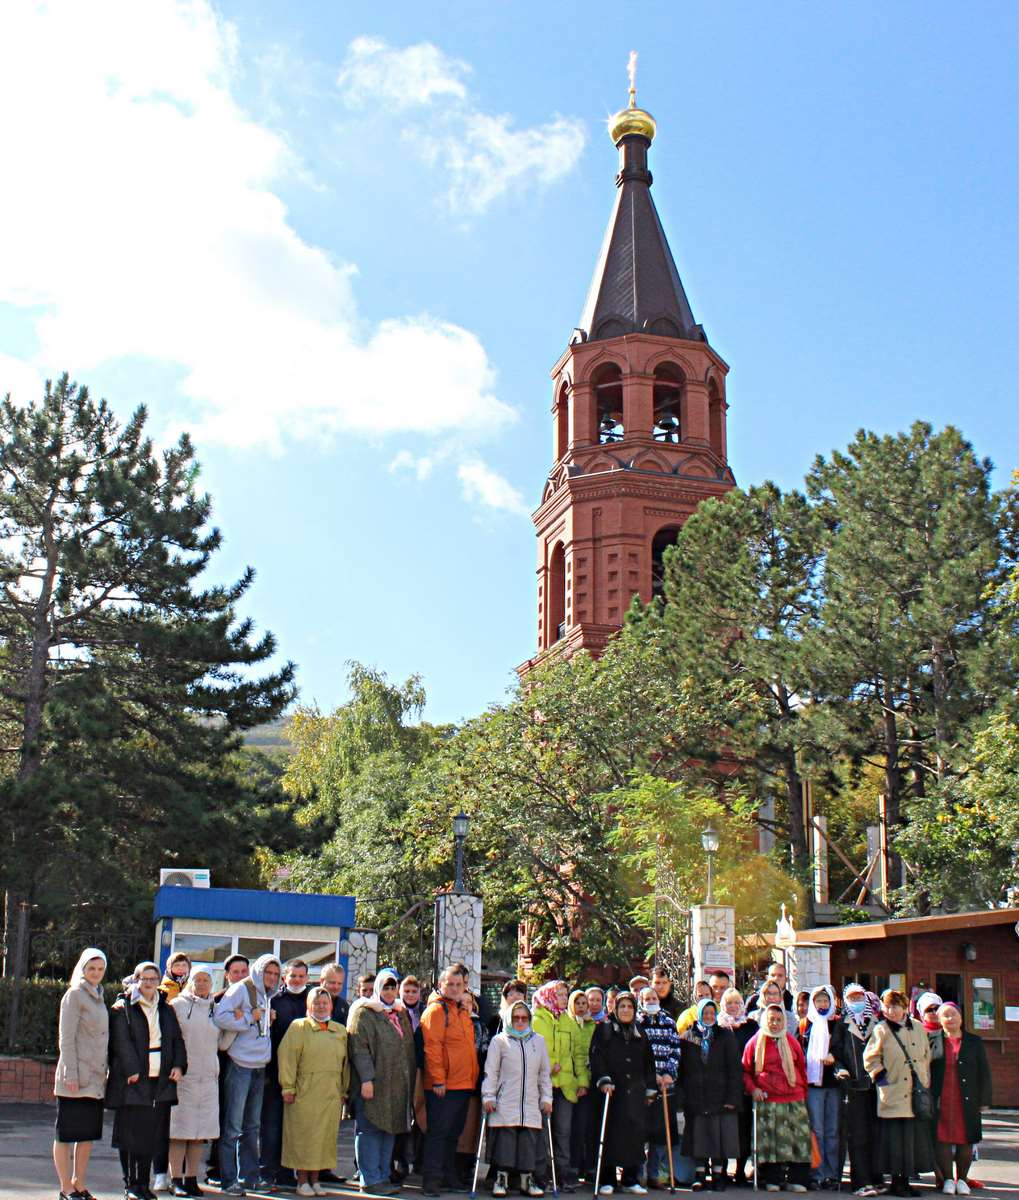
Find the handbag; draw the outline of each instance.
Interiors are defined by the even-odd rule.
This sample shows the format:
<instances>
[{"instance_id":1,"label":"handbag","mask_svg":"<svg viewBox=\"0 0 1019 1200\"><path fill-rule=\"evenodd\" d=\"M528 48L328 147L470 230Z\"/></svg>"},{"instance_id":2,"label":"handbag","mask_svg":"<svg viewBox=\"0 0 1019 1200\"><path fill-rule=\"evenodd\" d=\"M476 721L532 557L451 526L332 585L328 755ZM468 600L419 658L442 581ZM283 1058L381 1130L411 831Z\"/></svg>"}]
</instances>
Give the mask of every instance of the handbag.
<instances>
[{"instance_id":1,"label":"handbag","mask_svg":"<svg viewBox=\"0 0 1019 1200\"><path fill-rule=\"evenodd\" d=\"M921 1082L906 1048L895 1030L889 1025L892 1034L904 1055L912 1076L912 1090L911 1094L913 1117L922 1120L932 1120L934 1116L934 1108L933 1099L930 1089Z\"/></svg>"},{"instance_id":2,"label":"handbag","mask_svg":"<svg viewBox=\"0 0 1019 1200\"><path fill-rule=\"evenodd\" d=\"M811 1134L811 1156L810 1165L813 1170L818 1169L821 1165L823 1158L817 1136L812 1129Z\"/></svg>"}]
</instances>

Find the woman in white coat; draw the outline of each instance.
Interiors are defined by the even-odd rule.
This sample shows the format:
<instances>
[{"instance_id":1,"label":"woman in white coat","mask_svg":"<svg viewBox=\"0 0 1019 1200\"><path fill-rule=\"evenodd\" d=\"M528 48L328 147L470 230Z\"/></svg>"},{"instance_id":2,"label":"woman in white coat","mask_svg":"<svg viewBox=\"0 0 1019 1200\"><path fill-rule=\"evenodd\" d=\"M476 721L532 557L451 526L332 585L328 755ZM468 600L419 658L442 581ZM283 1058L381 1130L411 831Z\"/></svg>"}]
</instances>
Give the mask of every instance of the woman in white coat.
<instances>
[{"instance_id":1,"label":"woman in white coat","mask_svg":"<svg viewBox=\"0 0 1019 1200\"><path fill-rule=\"evenodd\" d=\"M213 1021L212 977L208 971L199 968L192 973L181 993L171 1001L187 1051L187 1071L178 1085L178 1104L171 1110L169 1160L173 1196L199 1196L203 1194L196 1181L206 1141L219 1137L218 1050L219 1029Z\"/></svg>"},{"instance_id":2,"label":"woman in white coat","mask_svg":"<svg viewBox=\"0 0 1019 1200\"><path fill-rule=\"evenodd\" d=\"M101 950L91 947L83 951L72 973L68 989L61 1001L59 1020L59 1056L54 1085L58 1105L53 1152L54 1163L60 1180L60 1200L91 1198L86 1186L86 1175L93 1142L101 1139L103 1130L103 1100L106 1088L109 1029L109 1015L101 986L108 960Z\"/></svg>"},{"instance_id":3,"label":"woman in white coat","mask_svg":"<svg viewBox=\"0 0 1019 1200\"><path fill-rule=\"evenodd\" d=\"M551 1113L553 1098L549 1056L545 1039L531 1029L531 1010L522 1000L512 1005L501 1032L490 1042L482 1088L482 1103L488 1117L489 1135L489 1157L496 1170L492 1196L507 1196L509 1172L516 1170L521 1174L520 1189L522 1194L537 1197L545 1193L533 1178L543 1118Z\"/></svg>"}]
</instances>

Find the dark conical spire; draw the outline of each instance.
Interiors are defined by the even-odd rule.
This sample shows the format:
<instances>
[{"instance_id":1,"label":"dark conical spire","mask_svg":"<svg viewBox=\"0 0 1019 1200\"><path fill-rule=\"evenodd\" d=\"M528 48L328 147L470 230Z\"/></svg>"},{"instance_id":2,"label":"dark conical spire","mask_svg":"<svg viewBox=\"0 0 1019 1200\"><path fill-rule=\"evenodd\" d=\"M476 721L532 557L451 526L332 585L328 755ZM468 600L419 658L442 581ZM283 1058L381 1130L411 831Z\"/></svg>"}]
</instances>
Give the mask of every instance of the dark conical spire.
<instances>
[{"instance_id":1,"label":"dark conical spire","mask_svg":"<svg viewBox=\"0 0 1019 1200\"><path fill-rule=\"evenodd\" d=\"M655 133L655 123L650 114L636 107L635 90L631 85L630 105L610 120L609 132L620 152L620 170L616 178L618 191L578 329L587 340L599 340L637 331L691 340L706 341L702 327L697 326L650 191L652 176L647 166L647 152Z\"/></svg>"}]
</instances>

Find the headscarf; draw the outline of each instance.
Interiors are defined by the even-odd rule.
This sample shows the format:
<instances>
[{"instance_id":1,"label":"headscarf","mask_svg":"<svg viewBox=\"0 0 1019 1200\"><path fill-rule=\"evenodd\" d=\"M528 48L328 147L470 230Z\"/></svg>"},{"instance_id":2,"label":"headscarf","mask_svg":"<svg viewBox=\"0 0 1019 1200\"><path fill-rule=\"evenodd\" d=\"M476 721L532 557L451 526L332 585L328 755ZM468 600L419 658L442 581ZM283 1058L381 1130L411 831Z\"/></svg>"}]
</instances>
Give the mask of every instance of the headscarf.
<instances>
[{"instance_id":1,"label":"headscarf","mask_svg":"<svg viewBox=\"0 0 1019 1200\"><path fill-rule=\"evenodd\" d=\"M791 1087L795 1085L795 1066L789 1040L786 1023L786 1016L784 1008L777 1004L766 1005L764 1016L759 1023L759 1030L756 1039L754 1062L755 1074L760 1075L764 1072L768 1038L772 1039L776 1042L786 1080ZM767 1027L767 1012L777 1011L782 1016L782 1029L776 1034L770 1032Z\"/></svg>"},{"instance_id":2,"label":"headscarf","mask_svg":"<svg viewBox=\"0 0 1019 1200\"><path fill-rule=\"evenodd\" d=\"M825 984L811 990L806 1020L809 1026L809 1034L806 1055L808 1084L821 1085L824 1067L824 1058L828 1056L830 1045L830 1031L829 1018L835 1016L835 1002L833 989L829 985ZM827 1012L822 1014L816 1009L815 998L822 993L828 997L829 1005Z\"/></svg>"},{"instance_id":3,"label":"headscarf","mask_svg":"<svg viewBox=\"0 0 1019 1200\"><path fill-rule=\"evenodd\" d=\"M138 963L131 974L122 981L130 1003L138 1003L141 997L140 978L144 970L151 968L159 973L159 966L151 961L147 960Z\"/></svg>"},{"instance_id":4,"label":"headscarf","mask_svg":"<svg viewBox=\"0 0 1019 1200\"><path fill-rule=\"evenodd\" d=\"M637 1022L638 1006L635 998L627 991L620 991L616 997L616 1008L608 1019L608 1023L614 1033L618 1033L627 1041L633 1038L640 1038L641 1036ZM633 1008L634 1015L632 1020L627 1023L620 1022L617 1016L618 1005L620 1001L631 1004Z\"/></svg>"},{"instance_id":5,"label":"headscarf","mask_svg":"<svg viewBox=\"0 0 1019 1200\"><path fill-rule=\"evenodd\" d=\"M731 1029L741 1026L748 1020L746 1013L746 1004L738 989L730 987L723 994L720 1001L716 1021L721 1027ZM726 1007L729 1000L734 998L740 1002L740 1011L734 1016L729 1015Z\"/></svg>"},{"instance_id":6,"label":"headscarf","mask_svg":"<svg viewBox=\"0 0 1019 1200\"><path fill-rule=\"evenodd\" d=\"M524 1042L535 1035L531 1023L532 1015L531 1008L523 1001L515 1001L510 1007L505 1019L503 1031L510 1037ZM512 1023L512 1015L520 1007L528 1014L528 1025L526 1030L522 1032L517 1032Z\"/></svg>"},{"instance_id":7,"label":"headscarf","mask_svg":"<svg viewBox=\"0 0 1019 1200\"><path fill-rule=\"evenodd\" d=\"M700 1036L700 1049L702 1060L707 1061L718 1020L718 1004L712 997L704 997L697 1004L696 1029ZM709 1005L715 1010L715 1023L709 1026L703 1024L703 1015L705 1010Z\"/></svg>"},{"instance_id":8,"label":"headscarf","mask_svg":"<svg viewBox=\"0 0 1019 1200\"><path fill-rule=\"evenodd\" d=\"M377 973L373 986L373 992L372 999L378 1001L385 1015L399 1035L403 1037L404 1033L399 1013L405 1010L404 1004L397 995L392 1002L388 1003L382 998L382 987L388 981L398 984L399 978L395 971L387 967Z\"/></svg>"},{"instance_id":9,"label":"headscarf","mask_svg":"<svg viewBox=\"0 0 1019 1200\"><path fill-rule=\"evenodd\" d=\"M558 988L565 985L563 980L550 980L540 986L533 995L533 1004L537 1007L544 1008L551 1012L554 1017L558 1018L566 1011L559 1003L556 993Z\"/></svg>"},{"instance_id":10,"label":"headscarf","mask_svg":"<svg viewBox=\"0 0 1019 1200\"><path fill-rule=\"evenodd\" d=\"M199 997L196 992L194 985L198 976L203 975L209 978L211 985L214 981L211 972L207 969L203 967L198 967L193 969L181 993L200 1001L204 999L211 999L211 988L209 997Z\"/></svg>"},{"instance_id":11,"label":"headscarf","mask_svg":"<svg viewBox=\"0 0 1019 1200\"><path fill-rule=\"evenodd\" d=\"M582 1024L593 1019L589 1012L581 1016L576 1013L576 1001L577 997L582 995L587 999L585 989L576 989L570 993L567 1005L567 1009L569 1013L578 1024Z\"/></svg>"},{"instance_id":12,"label":"headscarf","mask_svg":"<svg viewBox=\"0 0 1019 1200\"><path fill-rule=\"evenodd\" d=\"M857 983L849 983L843 990L843 1007L846 1021L852 1030L855 1025L855 1030L864 1031L869 1023L876 1017L877 1011L874 1007L869 994L863 986ZM864 1000L864 1008L858 1013L853 1012L849 1003L849 995L856 992L862 993Z\"/></svg>"},{"instance_id":13,"label":"headscarf","mask_svg":"<svg viewBox=\"0 0 1019 1200\"><path fill-rule=\"evenodd\" d=\"M940 1030L940 1024L937 1019L936 1012L932 1022L928 1023L927 1011L932 1005L938 1010L944 1002L938 994L930 991L922 994L918 997L916 1004L916 1012L924 1026L929 1031Z\"/></svg>"},{"instance_id":14,"label":"headscarf","mask_svg":"<svg viewBox=\"0 0 1019 1200\"><path fill-rule=\"evenodd\" d=\"M105 967L107 963L107 957L103 951L94 947L87 947L81 954L71 974L69 985L71 990L83 986L92 994L97 994L101 999L102 993L101 983L98 987L94 987L85 979L84 970L89 961L101 959Z\"/></svg>"}]
</instances>

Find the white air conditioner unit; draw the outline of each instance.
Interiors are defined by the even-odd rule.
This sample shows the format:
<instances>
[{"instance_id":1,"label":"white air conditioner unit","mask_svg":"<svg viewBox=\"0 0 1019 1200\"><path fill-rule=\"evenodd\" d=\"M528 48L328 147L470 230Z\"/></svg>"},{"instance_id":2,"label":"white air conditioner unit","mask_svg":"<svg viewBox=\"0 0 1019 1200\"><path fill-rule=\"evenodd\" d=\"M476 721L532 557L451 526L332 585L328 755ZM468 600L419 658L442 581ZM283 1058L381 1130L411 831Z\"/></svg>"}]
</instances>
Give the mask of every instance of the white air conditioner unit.
<instances>
[{"instance_id":1,"label":"white air conditioner unit","mask_svg":"<svg viewBox=\"0 0 1019 1200\"><path fill-rule=\"evenodd\" d=\"M210 871L206 868L167 868L160 870L160 886L176 886L192 888L210 888Z\"/></svg>"}]
</instances>

